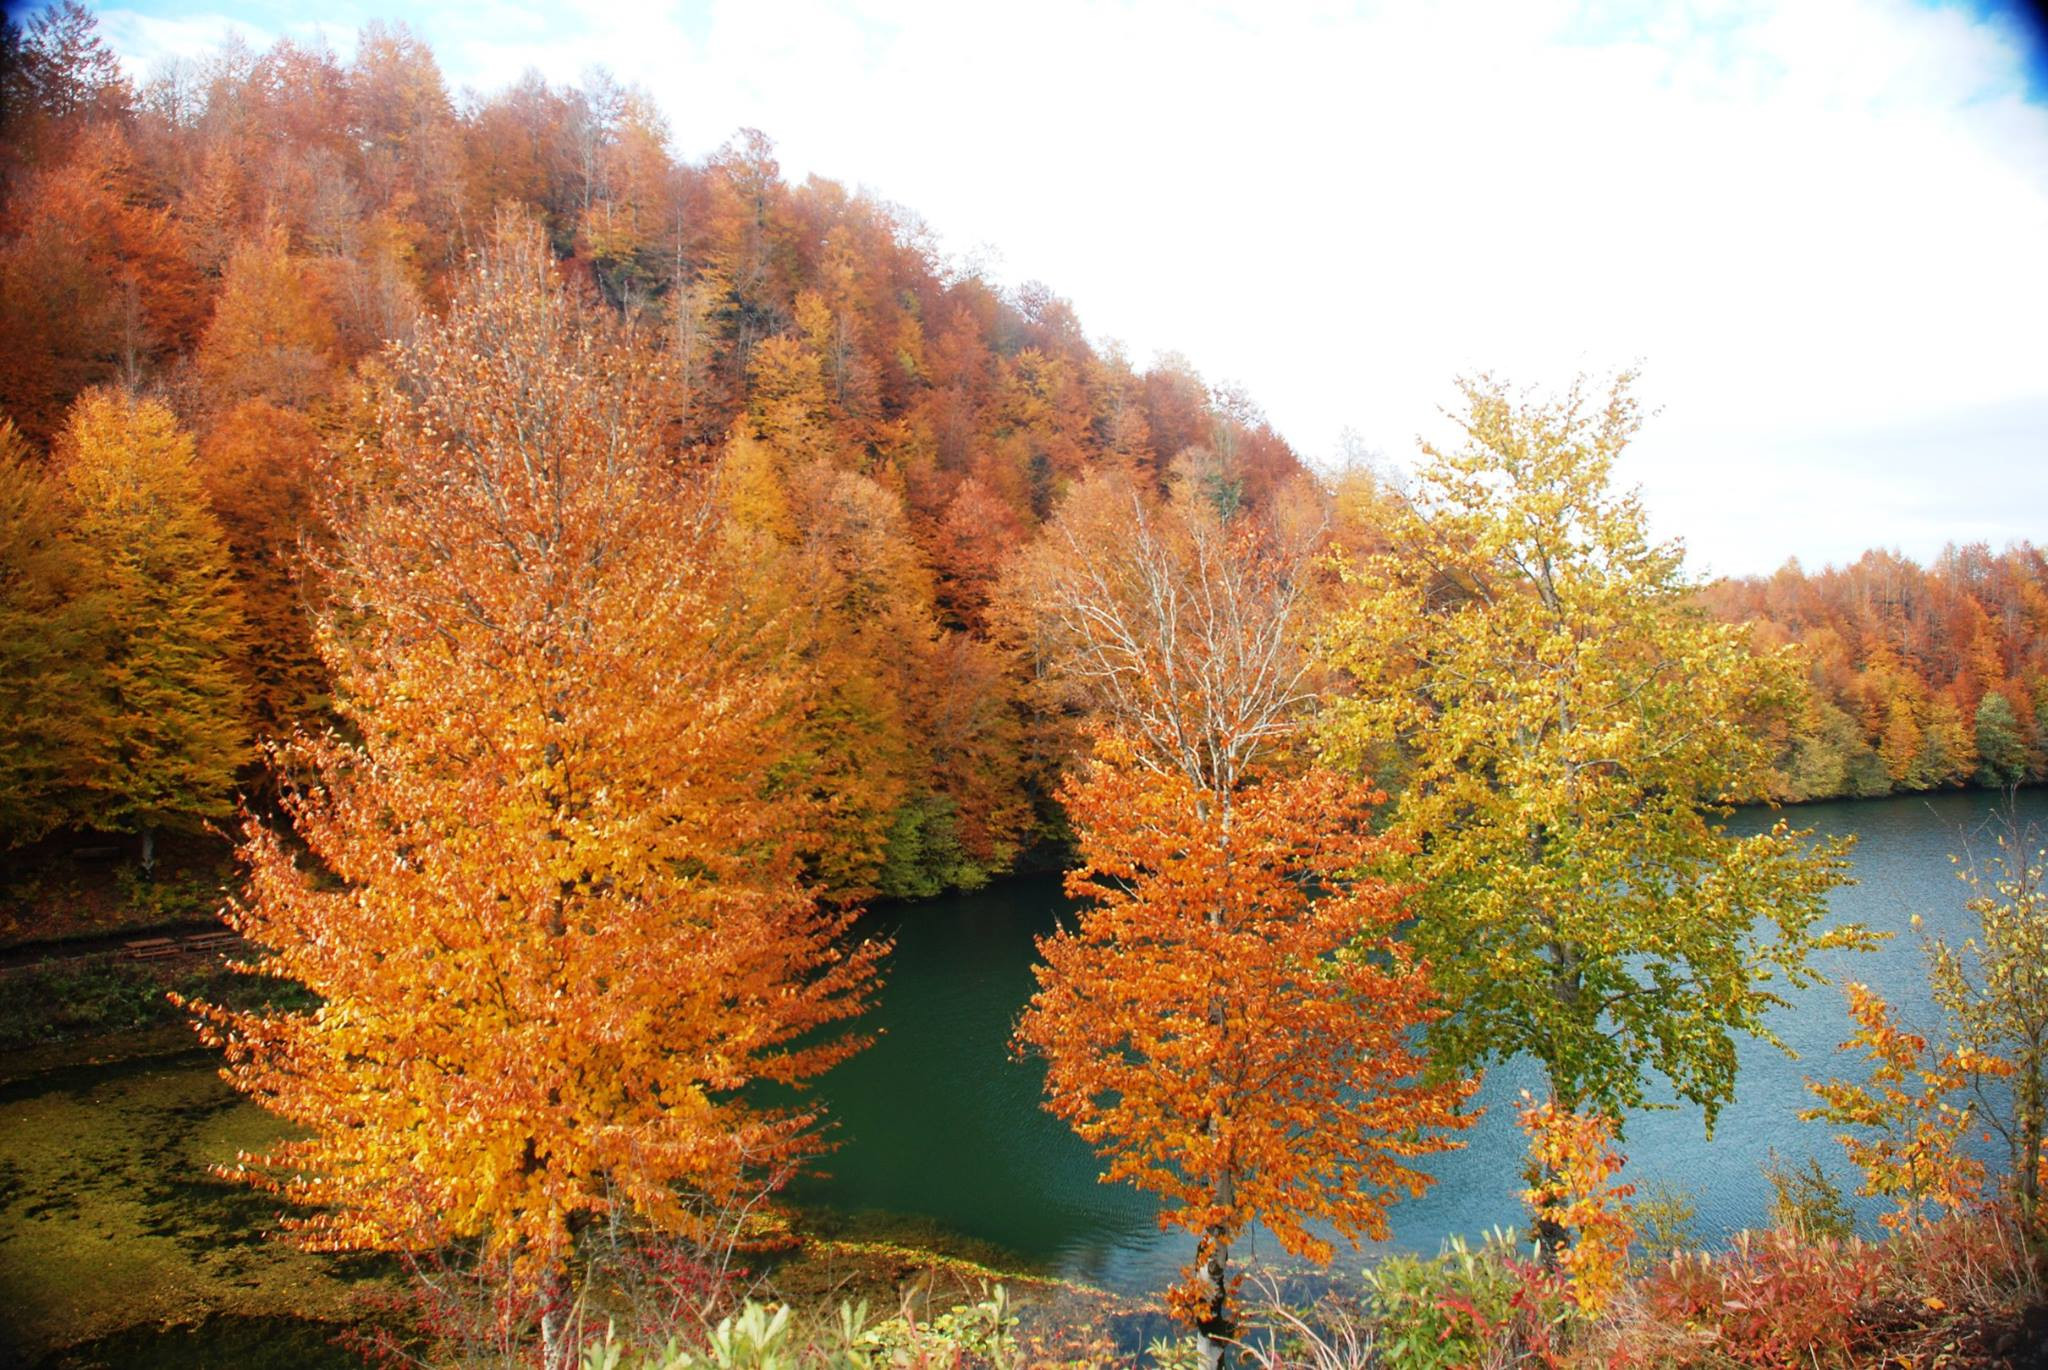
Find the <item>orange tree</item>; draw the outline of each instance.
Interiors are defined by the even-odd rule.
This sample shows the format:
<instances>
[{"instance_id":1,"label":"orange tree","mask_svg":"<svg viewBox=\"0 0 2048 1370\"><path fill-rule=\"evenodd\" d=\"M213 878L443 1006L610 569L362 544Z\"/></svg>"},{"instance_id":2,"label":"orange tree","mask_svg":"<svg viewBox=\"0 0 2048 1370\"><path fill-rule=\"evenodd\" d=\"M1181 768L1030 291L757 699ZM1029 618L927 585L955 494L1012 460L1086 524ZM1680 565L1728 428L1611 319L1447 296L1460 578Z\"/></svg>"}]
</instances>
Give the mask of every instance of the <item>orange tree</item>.
<instances>
[{"instance_id":1,"label":"orange tree","mask_svg":"<svg viewBox=\"0 0 2048 1370\"><path fill-rule=\"evenodd\" d=\"M1566 1298L1581 1311L1597 1315L1608 1304L1628 1274L1628 1250L1635 1230L1625 1202L1636 1192L1630 1183L1610 1183L1626 1162L1613 1146L1616 1128L1613 1118L1599 1112L1573 1113L1560 1107L1553 1097L1539 1102L1524 1090L1517 1120L1529 1139L1528 1187L1523 1192L1539 1231L1541 1253L1546 1266L1555 1266L1566 1282Z\"/></svg>"},{"instance_id":2,"label":"orange tree","mask_svg":"<svg viewBox=\"0 0 2048 1370\"><path fill-rule=\"evenodd\" d=\"M1421 1083L1413 1028L1434 1018L1426 971L1393 936L1403 916L1399 890L1351 875L1379 852L1366 822L1377 793L1323 769L1289 770L1275 764L1307 698L1294 638L1296 610L1314 527L1223 516L1191 489L1157 512L1120 478L1084 485L1011 580L1004 611L1065 690L1092 713L1093 761L1060 791L1084 859L1067 886L1092 902L1075 928L1040 940L1039 988L1017 1027L1017 1045L1045 1057L1047 1104L1105 1159L1104 1180L1131 1182L1166 1199L1160 1221L1195 1233L1197 1250L1170 1302L1195 1325L1206 1359L1219 1362L1234 1328L1229 1254L1246 1227L1263 1221L1289 1251L1326 1260L1332 1247L1308 1225L1320 1220L1348 1239L1385 1237L1387 1205L1431 1183L1407 1161L1447 1147L1468 1082Z\"/></svg>"},{"instance_id":3,"label":"orange tree","mask_svg":"<svg viewBox=\"0 0 2048 1370\"><path fill-rule=\"evenodd\" d=\"M1867 986L1855 982L1845 986L1850 1012L1859 1027L1840 1049L1863 1052L1871 1067L1866 1084L1836 1079L1807 1082L1822 1104L1800 1114L1852 1130L1837 1135L1849 1158L1864 1172L1863 1194L1892 1198L1896 1209L1878 1220L1889 1229L1902 1230L1925 1218L1929 1207L1955 1211L1979 1196L1986 1167L1963 1149L1977 1118L1972 1104L1951 1102L1977 1076L2010 1074L2007 1063L1962 1044L1935 1058L1926 1037L1901 1028L1888 1004Z\"/></svg>"},{"instance_id":4,"label":"orange tree","mask_svg":"<svg viewBox=\"0 0 2048 1370\"><path fill-rule=\"evenodd\" d=\"M859 1011L880 947L845 940L847 916L820 913L796 876L793 813L764 795L780 690L741 642L754 620L718 562L701 501L666 471L662 366L620 324L564 295L537 230L507 221L443 322L385 353L371 434L343 464L319 642L346 732L298 737L275 755L297 843L253 821L244 830L249 887L228 918L262 950L251 969L301 982L323 1001L314 1012L200 1009L203 1036L226 1049L229 1081L301 1129L235 1172L313 1209L291 1224L316 1249L421 1248L473 1242L527 1289L562 1291L578 1234L594 1217L635 1215L659 1229L704 1235L703 1213L760 1188L815 1146L815 1107L768 1108L746 1094L757 1081L799 1085L854 1049L854 1039L825 1030ZM548 1363L570 1356L558 1311L540 1319Z\"/></svg>"}]
</instances>

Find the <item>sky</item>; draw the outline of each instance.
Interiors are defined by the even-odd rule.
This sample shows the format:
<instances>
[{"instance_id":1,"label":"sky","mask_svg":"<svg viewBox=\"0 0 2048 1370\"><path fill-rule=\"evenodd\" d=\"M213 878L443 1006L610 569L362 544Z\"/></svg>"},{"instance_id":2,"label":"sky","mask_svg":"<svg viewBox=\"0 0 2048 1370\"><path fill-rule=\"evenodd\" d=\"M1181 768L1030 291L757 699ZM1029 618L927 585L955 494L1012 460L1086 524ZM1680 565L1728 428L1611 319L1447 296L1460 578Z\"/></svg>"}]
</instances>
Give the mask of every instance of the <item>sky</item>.
<instances>
[{"instance_id":1,"label":"sky","mask_svg":"<svg viewBox=\"0 0 2048 1370\"><path fill-rule=\"evenodd\" d=\"M1212 381L1241 385L1304 456L1323 464L1360 449L1395 467L1415 461L1418 436L1445 436L1455 376L1483 371L1538 389L1635 365L1649 417L1619 476L1641 486L1658 535L1683 537L1700 574L1762 574L1794 555L1811 569L1883 545L1927 561L1947 542L2048 541L2048 72L2040 26L2018 7L1900 0L1626 4L1541 0L1432 4L1270 0L876 0L694 3L331 0L315 8L253 0L145 0L97 7L107 38L138 77L170 58L203 56L233 30L253 43L321 37L346 56L363 21L402 19L433 46L452 89L495 90L531 67L564 84L599 66L656 97L682 157L701 158L745 126L768 132L791 179L818 174L912 209L958 260L980 259L1001 282L1041 281L1071 301L1098 342L1119 341L1136 361L1179 351Z\"/></svg>"}]
</instances>

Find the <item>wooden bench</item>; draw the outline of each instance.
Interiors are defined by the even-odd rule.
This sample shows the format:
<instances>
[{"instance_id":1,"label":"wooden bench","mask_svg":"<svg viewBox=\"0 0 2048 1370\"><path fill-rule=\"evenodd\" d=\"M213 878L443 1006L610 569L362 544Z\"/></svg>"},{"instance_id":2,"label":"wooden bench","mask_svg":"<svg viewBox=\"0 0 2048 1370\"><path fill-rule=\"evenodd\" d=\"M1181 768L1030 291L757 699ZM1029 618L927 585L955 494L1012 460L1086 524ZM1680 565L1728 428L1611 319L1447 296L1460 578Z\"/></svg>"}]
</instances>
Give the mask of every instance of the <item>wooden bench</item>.
<instances>
[{"instance_id":1,"label":"wooden bench","mask_svg":"<svg viewBox=\"0 0 2048 1370\"><path fill-rule=\"evenodd\" d=\"M150 960L168 958L177 954L178 948L173 939L165 937L128 940L125 944L123 956L132 960Z\"/></svg>"},{"instance_id":2,"label":"wooden bench","mask_svg":"<svg viewBox=\"0 0 2048 1370\"><path fill-rule=\"evenodd\" d=\"M239 943L240 939L239 935L231 931L223 931L190 936L184 940L183 947L188 950L209 950L229 948Z\"/></svg>"}]
</instances>

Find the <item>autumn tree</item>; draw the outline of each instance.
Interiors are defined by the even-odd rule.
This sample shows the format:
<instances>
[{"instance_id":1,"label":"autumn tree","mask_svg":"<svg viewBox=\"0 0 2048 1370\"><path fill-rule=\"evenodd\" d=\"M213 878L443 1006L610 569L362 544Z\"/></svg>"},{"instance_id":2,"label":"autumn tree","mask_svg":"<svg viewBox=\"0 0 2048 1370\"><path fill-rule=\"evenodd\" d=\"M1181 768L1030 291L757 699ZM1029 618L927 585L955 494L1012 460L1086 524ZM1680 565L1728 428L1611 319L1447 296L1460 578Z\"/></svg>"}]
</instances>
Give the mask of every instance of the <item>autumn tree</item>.
<instances>
[{"instance_id":1,"label":"autumn tree","mask_svg":"<svg viewBox=\"0 0 2048 1370\"><path fill-rule=\"evenodd\" d=\"M831 1027L858 1013L881 948L845 940L849 916L821 914L798 879L791 804L767 798L784 691L749 643L761 627L718 552L705 501L664 462L668 410L662 361L622 324L566 295L536 229L508 218L446 317L382 358L373 434L341 467L320 644L347 732L299 736L277 755L297 844L253 821L244 830L249 886L229 920L263 950L252 969L303 983L322 999L318 1012L202 1010L207 1039L226 1048L228 1079L299 1129L237 1172L309 1208L291 1226L316 1249L427 1248L466 1242L513 1266L526 1288L561 1289L579 1234L600 1214L708 1237L702 1206L769 1188L817 1144L816 1105L764 1103L750 1086L803 1084L858 1045ZM549 1365L570 1354L558 1311L540 1327Z\"/></svg>"},{"instance_id":2,"label":"autumn tree","mask_svg":"<svg viewBox=\"0 0 2048 1370\"><path fill-rule=\"evenodd\" d=\"M316 506L327 464L326 445L310 421L298 413L256 398L234 406L207 432L199 448L199 477L226 536L249 634L241 664L248 685L253 723L260 737L282 737L318 716L326 691L325 672L314 646L310 610L313 594L304 553L324 536Z\"/></svg>"},{"instance_id":3,"label":"autumn tree","mask_svg":"<svg viewBox=\"0 0 2048 1370\"><path fill-rule=\"evenodd\" d=\"M82 722L100 743L83 781L84 825L139 834L142 869L153 872L158 829L195 827L231 813L236 772L248 757L246 696L234 668L246 634L222 530L207 506L191 438L162 403L100 389L80 397L59 439L57 454L70 508L69 531L79 564L78 599L91 667Z\"/></svg>"},{"instance_id":4,"label":"autumn tree","mask_svg":"<svg viewBox=\"0 0 2048 1370\"><path fill-rule=\"evenodd\" d=\"M2026 776L2026 754L2019 732L2017 717L2010 702L2005 696L1994 691L1984 695L1976 710L1973 729L1978 765L1976 778L1979 783L1995 789L2015 785Z\"/></svg>"},{"instance_id":5,"label":"autumn tree","mask_svg":"<svg viewBox=\"0 0 2048 1370\"><path fill-rule=\"evenodd\" d=\"M1980 1193L1984 1178L1984 1163L1969 1154L1965 1145L1976 1122L1973 1104L1955 1101L1974 1075L2003 1070L2000 1063L1960 1043L1937 1055L1926 1037L1903 1029L1890 1006L1867 986L1854 982L1845 987L1850 1014L1858 1027L1840 1050L1862 1053L1870 1068L1865 1082L1836 1079L1807 1082L1820 1104L1801 1113L1802 1119L1822 1120L1847 1129L1836 1137L1865 1177L1860 1193L1893 1199L1894 1209L1878 1219L1886 1227L1899 1231L1925 1219L1929 1209L1958 1210Z\"/></svg>"},{"instance_id":6,"label":"autumn tree","mask_svg":"<svg viewBox=\"0 0 2048 1370\"><path fill-rule=\"evenodd\" d=\"M238 248L228 262L214 312L194 356L214 404L224 407L258 398L286 408L307 409L323 398L332 386L337 372L336 341L329 303L323 299L304 262L289 252L287 234L276 222Z\"/></svg>"},{"instance_id":7,"label":"autumn tree","mask_svg":"<svg viewBox=\"0 0 2048 1370\"><path fill-rule=\"evenodd\" d=\"M1880 550L1842 566L1809 571L1792 561L1768 577L1718 581L1699 592L1711 614L1726 621L1755 625L1757 641L1773 649L1790 641L1802 650L1815 705L1795 722L1779 764L1782 794L1797 799L1915 790L1972 783L1994 788L2044 774L2040 706L2048 697L2048 563L2040 550L2022 541L1995 553L1983 544L1947 547L1926 567Z\"/></svg>"},{"instance_id":8,"label":"autumn tree","mask_svg":"<svg viewBox=\"0 0 2048 1370\"><path fill-rule=\"evenodd\" d=\"M1976 919L1975 933L1958 944L1939 938L1928 941L1931 987L1967 1071L1976 1106L1975 1117L2005 1140L2010 1156L2009 1180L2021 1215L2041 1243L2048 1244L2048 1226L2042 1222L2041 1187L2048 1179L2048 855L2038 828L2021 824L2010 808L1995 822L1996 846L1990 854L1958 862L1958 872L1969 892L1965 907Z\"/></svg>"},{"instance_id":9,"label":"autumn tree","mask_svg":"<svg viewBox=\"0 0 2048 1370\"><path fill-rule=\"evenodd\" d=\"M0 245L0 404L33 440L51 438L76 395L86 387L118 380L133 385L156 362L189 346L203 318L204 300L177 218L155 202L152 180L118 125L88 128L64 162L41 170L20 187L10 206L7 238Z\"/></svg>"},{"instance_id":10,"label":"autumn tree","mask_svg":"<svg viewBox=\"0 0 2048 1370\"><path fill-rule=\"evenodd\" d=\"M1564 1111L1620 1114L1642 1104L1652 1075L1712 1119L1734 1092L1737 1037L1772 1039L1766 1016L1785 988L1818 982L1809 953L1840 938L1818 930L1828 890L1844 882L1842 846L1810 843L1783 823L1744 837L1721 826L1731 804L1762 796L1772 757L1752 719L1798 701L1796 672L1785 656L1753 656L1739 628L1710 623L1693 607L1678 545L1651 543L1638 498L1611 489L1612 466L1639 423L1626 374L1602 397L1577 383L1559 400L1522 400L1490 377L1462 382L1461 447L1427 445L1413 487L1391 515L1387 549L1345 567L1351 600L1329 622L1322 654L1350 686L1331 706L1322 736L1326 756L1345 764L1400 769L1394 830L1409 842L1388 872L1418 886L1414 938L1453 1014L1429 1034L1440 1063L1455 1070L1526 1054L1541 1064Z\"/></svg>"},{"instance_id":11,"label":"autumn tree","mask_svg":"<svg viewBox=\"0 0 2048 1370\"><path fill-rule=\"evenodd\" d=\"M1083 859L1067 888L1090 902L1075 927L1041 939L1037 990L1017 1028L1017 1045L1045 1058L1047 1104L1104 1158L1104 1180L1131 1182L1165 1199L1161 1221L1193 1232L1197 1251L1169 1302L1197 1328L1207 1362L1220 1362L1234 1327L1231 1252L1250 1224L1264 1222L1290 1252L1327 1260L1331 1244L1310 1224L1325 1223L1348 1240L1385 1237L1387 1205L1431 1183L1410 1161L1449 1146L1466 1082L1424 1084L1412 1029L1434 1017L1427 971L1394 935L1407 912L1395 887L1353 873L1384 853L1368 822L1377 793L1328 770L1280 765L1309 700L1297 616L1314 524L1223 520L1197 498L1153 510L1126 477L1082 485L1017 571L1005 598L1014 633L1092 721L1093 760L1061 790Z\"/></svg>"},{"instance_id":12,"label":"autumn tree","mask_svg":"<svg viewBox=\"0 0 2048 1370\"><path fill-rule=\"evenodd\" d=\"M32 162L52 155L79 125L119 117L131 92L116 55L99 35L97 20L79 0L62 0L41 10L20 27L11 18L0 18L5 51L0 53L0 118L6 119L8 150L0 170L18 159Z\"/></svg>"},{"instance_id":13,"label":"autumn tree","mask_svg":"<svg viewBox=\"0 0 2048 1370\"><path fill-rule=\"evenodd\" d=\"M77 594L80 574L75 545L64 537L63 494L10 421L0 419L0 851L35 840L73 816L75 796L100 742L89 722L85 691L91 665Z\"/></svg>"}]
</instances>

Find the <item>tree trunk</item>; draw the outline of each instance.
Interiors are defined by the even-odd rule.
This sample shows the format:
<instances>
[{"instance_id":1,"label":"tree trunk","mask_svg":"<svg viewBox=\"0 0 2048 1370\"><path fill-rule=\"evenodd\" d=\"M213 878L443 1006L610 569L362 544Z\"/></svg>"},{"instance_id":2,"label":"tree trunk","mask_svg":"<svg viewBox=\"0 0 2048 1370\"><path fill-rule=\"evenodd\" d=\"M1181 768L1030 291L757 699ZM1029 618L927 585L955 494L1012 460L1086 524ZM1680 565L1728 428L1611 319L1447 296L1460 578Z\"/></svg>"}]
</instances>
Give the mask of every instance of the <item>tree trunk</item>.
<instances>
[{"instance_id":1,"label":"tree trunk","mask_svg":"<svg viewBox=\"0 0 2048 1370\"><path fill-rule=\"evenodd\" d=\"M1547 1206L1536 1213L1532 1227L1532 1239L1535 1245L1541 1268L1548 1274L1555 1274L1561 1269L1561 1257L1571 1244L1570 1228L1556 1220ZM1541 1178L1546 1182L1554 1176L1546 1174Z\"/></svg>"},{"instance_id":2,"label":"tree trunk","mask_svg":"<svg viewBox=\"0 0 2048 1370\"><path fill-rule=\"evenodd\" d=\"M1230 1363L1230 1342L1236 1330L1229 1308L1228 1260L1230 1247L1226 1232L1213 1227L1205 1234L1203 1272L1208 1294L1207 1310L1196 1326L1198 1345L1205 1370L1218 1370ZM1227 1165L1217 1181L1215 1196L1218 1207L1228 1212L1235 1203L1234 1171ZM1223 847L1228 861L1233 815L1230 789L1223 787L1219 797ZM1221 998L1212 998L1208 1015L1219 1031L1219 1044L1227 1027L1227 1006ZM1221 1133L1222 1111L1211 1114L1207 1126L1212 1139ZM1224 922L1221 905L1210 908L1207 921L1219 929ZM1219 1110L1227 1110L1227 1099L1219 1105Z\"/></svg>"},{"instance_id":3,"label":"tree trunk","mask_svg":"<svg viewBox=\"0 0 2048 1370\"><path fill-rule=\"evenodd\" d=\"M1228 1304L1228 1271L1229 1243L1213 1228L1205 1239L1206 1257L1201 1267L1208 1298L1205 1314L1196 1324L1196 1338L1204 1370L1220 1370L1231 1363L1231 1345L1236 1329Z\"/></svg>"},{"instance_id":4,"label":"tree trunk","mask_svg":"<svg viewBox=\"0 0 2048 1370\"><path fill-rule=\"evenodd\" d=\"M539 1324L543 1370L573 1370L577 1359L575 1340L571 1333L568 1302L561 1276L554 1273L548 1277Z\"/></svg>"},{"instance_id":5,"label":"tree trunk","mask_svg":"<svg viewBox=\"0 0 2048 1370\"><path fill-rule=\"evenodd\" d=\"M140 832L140 863L143 879L147 881L153 881L156 858L156 829L153 824L145 823Z\"/></svg>"}]
</instances>

